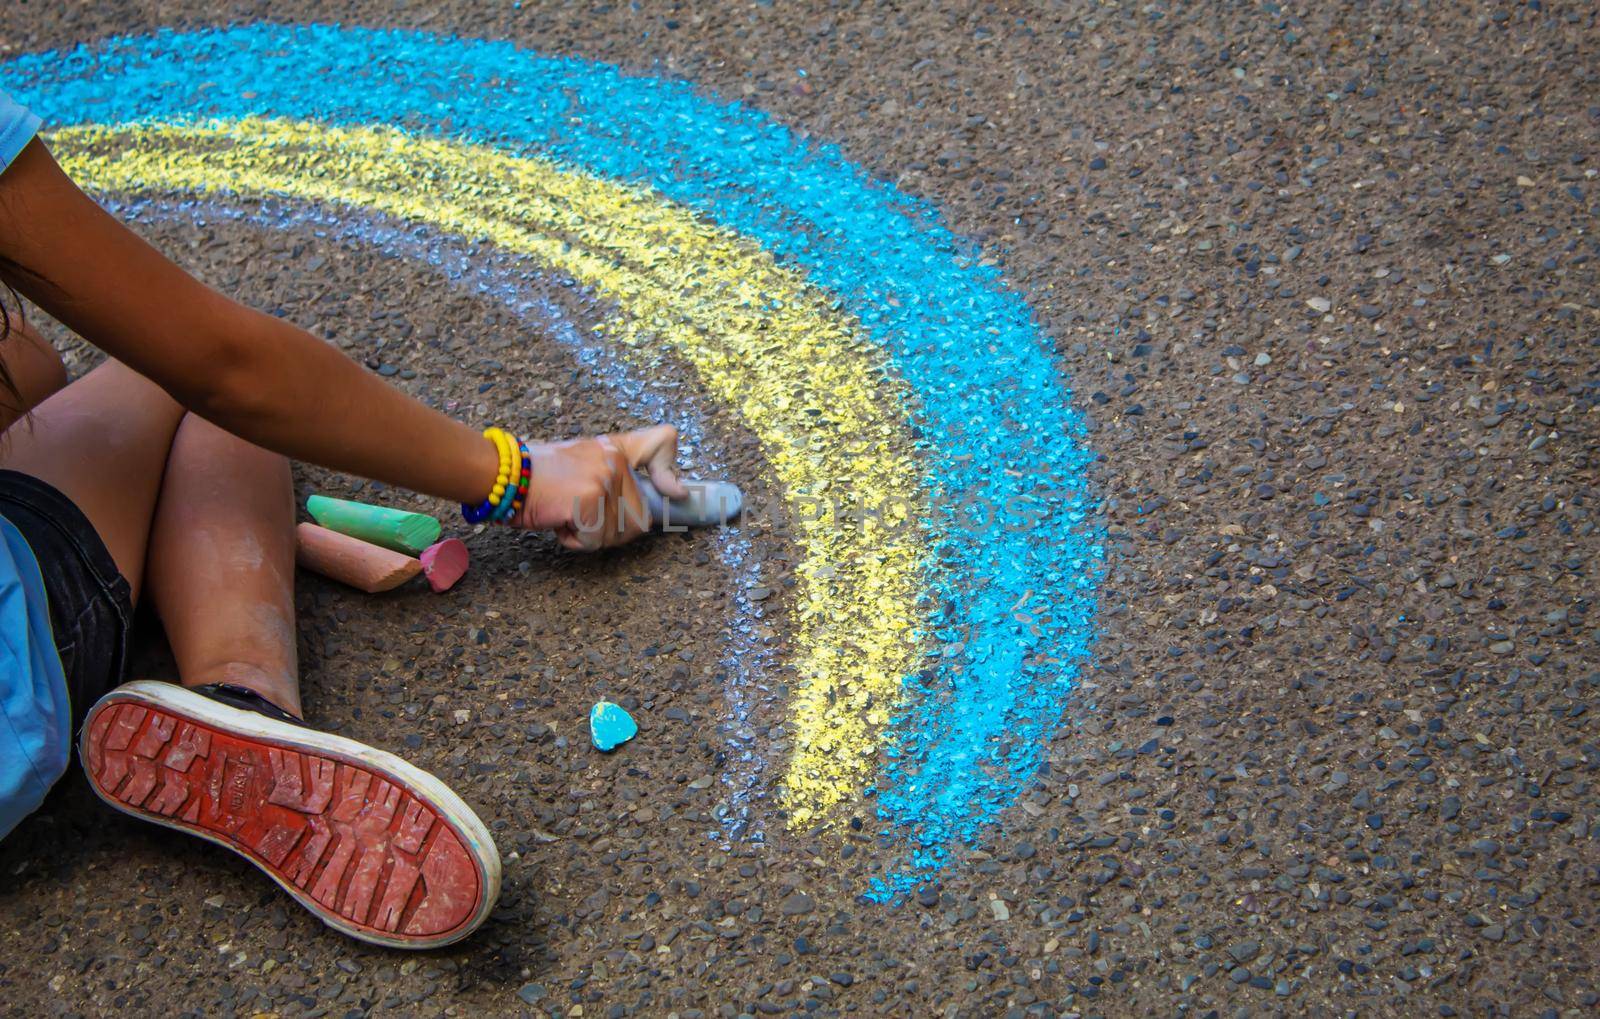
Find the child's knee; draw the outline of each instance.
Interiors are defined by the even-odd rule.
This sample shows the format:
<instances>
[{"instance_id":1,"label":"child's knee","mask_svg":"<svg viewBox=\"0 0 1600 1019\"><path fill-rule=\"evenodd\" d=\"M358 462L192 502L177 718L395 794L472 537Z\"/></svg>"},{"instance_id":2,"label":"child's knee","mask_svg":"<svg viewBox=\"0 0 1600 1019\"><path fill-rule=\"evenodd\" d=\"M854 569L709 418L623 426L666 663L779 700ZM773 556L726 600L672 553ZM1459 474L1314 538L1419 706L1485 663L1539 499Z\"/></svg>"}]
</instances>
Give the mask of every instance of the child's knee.
<instances>
[{"instance_id":1,"label":"child's knee","mask_svg":"<svg viewBox=\"0 0 1600 1019\"><path fill-rule=\"evenodd\" d=\"M253 472L263 475L281 475L285 485L289 482L290 468L288 459L280 454L267 450L229 432L191 412L183 418L180 434L185 442L202 444L208 457L221 458L246 466Z\"/></svg>"},{"instance_id":2,"label":"child's knee","mask_svg":"<svg viewBox=\"0 0 1600 1019\"><path fill-rule=\"evenodd\" d=\"M28 412L67 384L67 372L61 357L49 343L27 324L18 312L0 308L0 313L7 316L4 345L0 345L0 366L4 367L7 381L12 392L0 397L0 402L18 415Z\"/></svg>"}]
</instances>

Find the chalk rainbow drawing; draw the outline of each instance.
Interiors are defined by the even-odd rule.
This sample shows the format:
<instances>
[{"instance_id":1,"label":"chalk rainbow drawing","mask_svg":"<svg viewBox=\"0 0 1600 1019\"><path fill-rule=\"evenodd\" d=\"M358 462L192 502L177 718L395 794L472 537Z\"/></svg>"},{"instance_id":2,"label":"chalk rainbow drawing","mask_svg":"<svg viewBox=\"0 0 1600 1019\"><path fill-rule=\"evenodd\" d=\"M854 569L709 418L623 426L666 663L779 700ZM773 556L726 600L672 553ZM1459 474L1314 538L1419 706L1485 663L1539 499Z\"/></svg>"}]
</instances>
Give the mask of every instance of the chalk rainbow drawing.
<instances>
[{"instance_id":1,"label":"chalk rainbow drawing","mask_svg":"<svg viewBox=\"0 0 1600 1019\"><path fill-rule=\"evenodd\" d=\"M1103 557L1083 477L1091 458L1057 363L1023 301L924 204L863 173L833 147L804 141L760 111L707 97L688 85L494 42L393 31L265 24L114 39L68 51L24 55L0 66L0 86L46 117L55 154L80 183L134 210L142 200L177 215L203 208L258 219L370 219L369 236L410 237L384 250L439 265L466 242L491 241L496 258L569 276L618 309L599 335L572 338L642 377L665 354L691 369L709 396L758 438L788 507L798 549L787 665L797 679L786 710L788 762L774 783L790 827L813 828L866 801L906 849L866 894L887 900L941 864L953 844L975 841L1035 776L1094 635L1094 594ZM477 267L479 288L515 299L515 272ZM427 228L422 241L394 224Z\"/></svg>"}]
</instances>

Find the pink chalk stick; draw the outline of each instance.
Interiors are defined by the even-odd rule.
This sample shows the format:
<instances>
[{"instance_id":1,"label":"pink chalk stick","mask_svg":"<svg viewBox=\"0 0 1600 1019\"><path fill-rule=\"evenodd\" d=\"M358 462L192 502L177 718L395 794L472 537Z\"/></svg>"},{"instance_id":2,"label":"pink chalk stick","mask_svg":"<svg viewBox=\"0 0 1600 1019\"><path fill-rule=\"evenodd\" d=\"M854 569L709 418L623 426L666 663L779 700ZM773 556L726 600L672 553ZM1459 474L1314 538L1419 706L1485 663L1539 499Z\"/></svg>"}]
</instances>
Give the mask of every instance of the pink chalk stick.
<instances>
[{"instance_id":1,"label":"pink chalk stick","mask_svg":"<svg viewBox=\"0 0 1600 1019\"><path fill-rule=\"evenodd\" d=\"M451 588L467 571L469 559L468 549L459 539L448 538L430 546L419 555L425 579L436 594Z\"/></svg>"}]
</instances>

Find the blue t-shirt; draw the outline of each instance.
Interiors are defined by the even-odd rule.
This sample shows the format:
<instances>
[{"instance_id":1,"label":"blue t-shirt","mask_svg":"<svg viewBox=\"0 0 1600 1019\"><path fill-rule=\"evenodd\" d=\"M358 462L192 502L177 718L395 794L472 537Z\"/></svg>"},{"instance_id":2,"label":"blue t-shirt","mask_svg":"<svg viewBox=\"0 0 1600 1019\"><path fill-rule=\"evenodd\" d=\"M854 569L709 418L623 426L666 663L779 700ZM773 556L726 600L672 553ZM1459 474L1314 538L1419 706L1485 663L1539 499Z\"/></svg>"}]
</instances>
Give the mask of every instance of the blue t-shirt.
<instances>
[{"instance_id":1,"label":"blue t-shirt","mask_svg":"<svg viewBox=\"0 0 1600 1019\"><path fill-rule=\"evenodd\" d=\"M12 100L4 90L0 88L0 172L4 171L28 143L37 133L41 125L40 118Z\"/></svg>"},{"instance_id":2,"label":"blue t-shirt","mask_svg":"<svg viewBox=\"0 0 1600 1019\"><path fill-rule=\"evenodd\" d=\"M37 561L25 538L4 516L0 516L0 838L4 838L19 822L41 804L52 785L65 772L70 758L71 724L68 692L52 632L47 597ZM38 131L40 119L16 103L0 89L0 176Z\"/></svg>"},{"instance_id":3,"label":"blue t-shirt","mask_svg":"<svg viewBox=\"0 0 1600 1019\"><path fill-rule=\"evenodd\" d=\"M70 759L71 717L67 687L54 641L44 585L36 559L23 536L4 516L0 516L0 838L4 838L20 821L39 806L54 783L65 773Z\"/></svg>"}]
</instances>

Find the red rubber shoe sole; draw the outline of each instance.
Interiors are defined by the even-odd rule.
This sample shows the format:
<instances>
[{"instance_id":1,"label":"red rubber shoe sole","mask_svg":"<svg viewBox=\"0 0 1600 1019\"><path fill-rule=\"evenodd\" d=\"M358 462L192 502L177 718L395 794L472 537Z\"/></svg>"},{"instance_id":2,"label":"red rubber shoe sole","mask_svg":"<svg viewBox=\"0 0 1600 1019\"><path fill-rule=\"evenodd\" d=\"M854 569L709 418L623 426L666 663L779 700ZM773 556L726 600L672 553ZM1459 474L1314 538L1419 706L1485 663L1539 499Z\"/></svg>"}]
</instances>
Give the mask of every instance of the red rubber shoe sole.
<instances>
[{"instance_id":1,"label":"red rubber shoe sole","mask_svg":"<svg viewBox=\"0 0 1600 1019\"><path fill-rule=\"evenodd\" d=\"M225 705L171 683L140 681L121 686L94 705L83 728L80 752L93 789L112 807L143 819L195 834L231 849L250 860L329 926L356 938L392 947L431 948L464 938L485 920L499 892L500 862L490 834L474 812L438 779L392 755L349 739L300 727Z\"/></svg>"}]
</instances>

